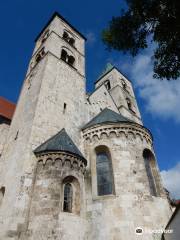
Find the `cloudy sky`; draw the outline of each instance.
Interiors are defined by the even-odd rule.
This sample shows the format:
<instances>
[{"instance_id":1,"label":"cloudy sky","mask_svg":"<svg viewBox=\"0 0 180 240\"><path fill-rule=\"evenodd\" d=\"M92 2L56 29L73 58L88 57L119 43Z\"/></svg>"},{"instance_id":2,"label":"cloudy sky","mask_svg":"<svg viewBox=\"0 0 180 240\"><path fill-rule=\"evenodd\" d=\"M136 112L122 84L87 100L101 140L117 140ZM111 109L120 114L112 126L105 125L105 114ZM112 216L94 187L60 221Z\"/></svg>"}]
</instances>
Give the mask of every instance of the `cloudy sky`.
<instances>
[{"instance_id":1,"label":"cloudy sky","mask_svg":"<svg viewBox=\"0 0 180 240\"><path fill-rule=\"evenodd\" d=\"M94 86L94 82L103 70L108 61L114 64L133 82L144 125L150 129L154 136L154 146L159 166L165 187L169 189L173 198L180 198L180 142L179 138L180 132L180 80L172 81L169 82L165 80L161 81L152 78L152 62L151 58L153 50L153 46L142 52L135 58L125 55L115 51L109 52L106 50L101 40L101 31L107 24L111 17L119 15L121 8L124 7L124 1L114 0L108 1L60 0L33 0L29 1L23 0L8 0L0 2L1 37L0 40L0 53L1 51L0 66L1 77L0 84L0 96L3 96L14 102L17 101L20 89L34 45L34 39L48 20L54 11L58 11L81 32L86 36L88 40L86 44L86 65L87 87L88 92L92 91Z\"/></svg>"}]
</instances>

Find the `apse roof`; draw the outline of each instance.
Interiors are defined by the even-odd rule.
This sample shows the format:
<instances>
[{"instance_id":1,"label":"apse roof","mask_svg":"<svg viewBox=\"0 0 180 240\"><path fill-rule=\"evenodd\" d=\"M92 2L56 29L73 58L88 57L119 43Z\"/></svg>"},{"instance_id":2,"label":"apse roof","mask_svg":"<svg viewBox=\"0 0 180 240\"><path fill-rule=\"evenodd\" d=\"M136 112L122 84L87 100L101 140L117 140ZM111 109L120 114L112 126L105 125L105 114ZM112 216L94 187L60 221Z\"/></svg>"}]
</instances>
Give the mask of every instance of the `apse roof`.
<instances>
[{"instance_id":1,"label":"apse roof","mask_svg":"<svg viewBox=\"0 0 180 240\"><path fill-rule=\"evenodd\" d=\"M94 125L105 123L110 123L127 122L134 122L132 121L127 118L123 116L119 113L114 112L114 111L107 108L106 108L96 116L82 128L84 129L90 127Z\"/></svg>"},{"instance_id":2,"label":"apse roof","mask_svg":"<svg viewBox=\"0 0 180 240\"><path fill-rule=\"evenodd\" d=\"M62 130L52 137L45 142L34 150L34 153L49 152L53 151L57 151L68 152L79 156L82 158L84 158L82 154L78 148L69 136L64 128Z\"/></svg>"}]
</instances>

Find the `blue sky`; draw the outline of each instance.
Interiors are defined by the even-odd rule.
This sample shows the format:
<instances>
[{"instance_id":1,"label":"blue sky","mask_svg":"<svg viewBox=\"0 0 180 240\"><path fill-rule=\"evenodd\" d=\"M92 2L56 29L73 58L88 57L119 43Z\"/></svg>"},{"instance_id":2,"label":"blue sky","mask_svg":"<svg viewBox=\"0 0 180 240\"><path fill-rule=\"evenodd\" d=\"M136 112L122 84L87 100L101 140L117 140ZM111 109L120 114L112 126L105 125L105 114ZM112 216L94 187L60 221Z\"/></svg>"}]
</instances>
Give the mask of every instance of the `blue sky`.
<instances>
[{"instance_id":1,"label":"blue sky","mask_svg":"<svg viewBox=\"0 0 180 240\"><path fill-rule=\"evenodd\" d=\"M144 123L144 125L150 129L154 137L154 145L159 167L162 172L162 176L167 187L174 188L173 195L180 198L180 189L174 185L178 185L180 176L180 142L179 138L180 132L180 80L171 82L155 80L152 77L152 64L151 59L152 49L150 48L145 51L140 53L135 59L115 51L109 52L106 50L101 40L101 31L107 24L113 15L116 16L120 14L121 8L125 6L124 1L113 0L109 1L97 1L93 0L89 1L79 0L74 1L70 0L33 0L29 1L23 0L8 0L0 2L0 17L1 27L0 50L1 55L0 62L0 70L1 74L0 87L0 95L5 97L13 102L17 101L20 90L34 45L34 40L42 28L46 23L55 10L62 15L81 32L86 36L88 40L86 44L86 63L87 91L93 91L93 83L100 74L107 62L113 63L126 75L131 79L134 85L137 99Z\"/></svg>"}]
</instances>

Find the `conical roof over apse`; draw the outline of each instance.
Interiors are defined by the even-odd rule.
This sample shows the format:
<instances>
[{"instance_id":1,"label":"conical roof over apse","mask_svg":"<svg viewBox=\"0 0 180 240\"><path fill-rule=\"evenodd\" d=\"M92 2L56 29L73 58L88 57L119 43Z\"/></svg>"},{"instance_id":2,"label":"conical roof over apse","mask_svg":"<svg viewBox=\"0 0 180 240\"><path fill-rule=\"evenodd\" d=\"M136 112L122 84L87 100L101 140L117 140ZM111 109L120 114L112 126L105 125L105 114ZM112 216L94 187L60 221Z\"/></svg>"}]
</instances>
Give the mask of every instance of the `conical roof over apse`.
<instances>
[{"instance_id":1,"label":"conical roof over apse","mask_svg":"<svg viewBox=\"0 0 180 240\"><path fill-rule=\"evenodd\" d=\"M64 128L62 130L52 137L35 149L34 152L35 154L43 152L51 152L55 151L56 152L58 151L62 152L66 152L71 153L77 155L82 158L85 159L82 154L78 148L69 136Z\"/></svg>"},{"instance_id":2,"label":"conical roof over apse","mask_svg":"<svg viewBox=\"0 0 180 240\"><path fill-rule=\"evenodd\" d=\"M117 113L110 109L106 108L96 116L81 129L85 129L94 125L105 123L114 123L125 122L129 122L133 123L134 122L130 120L119 113Z\"/></svg>"}]
</instances>

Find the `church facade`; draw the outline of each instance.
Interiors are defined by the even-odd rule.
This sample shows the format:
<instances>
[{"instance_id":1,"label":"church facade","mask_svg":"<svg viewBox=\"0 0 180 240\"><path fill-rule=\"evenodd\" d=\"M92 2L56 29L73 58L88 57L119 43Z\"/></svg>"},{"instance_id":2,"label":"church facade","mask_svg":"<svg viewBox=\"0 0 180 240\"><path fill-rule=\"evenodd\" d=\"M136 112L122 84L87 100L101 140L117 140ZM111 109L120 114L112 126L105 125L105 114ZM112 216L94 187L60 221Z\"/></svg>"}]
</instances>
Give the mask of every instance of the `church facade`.
<instances>
[{"instance_id":1,"label":"church facade","mask_svg":"<svg viewBox=\"0 0 180 240\"><path fill-rule=\"evenodd\" d=\"M66 240L111 240L138 239L147 240L160 239L160 235L148 232L148 230L163 229L171 215L171 208L163 188L153 146L153 138L151 132L143 125L131 82L115 67L109 64L103 73L95 83L95 90L90 94L86 94L85 69L85 37L61 16L55 13L36 39L35 46L28 68L13 118L10 124L5 121L0 123L0 133L5 133L0 139L1 152L0 163L0 239L6 240L53 240L57 239Z\"/></svg>"}]
</instances>

